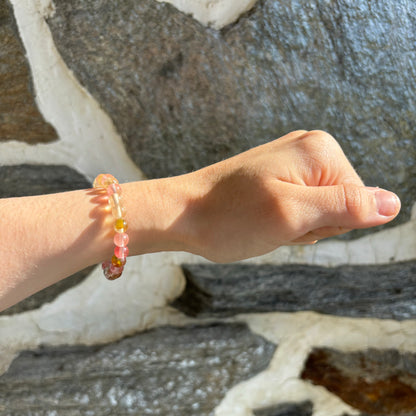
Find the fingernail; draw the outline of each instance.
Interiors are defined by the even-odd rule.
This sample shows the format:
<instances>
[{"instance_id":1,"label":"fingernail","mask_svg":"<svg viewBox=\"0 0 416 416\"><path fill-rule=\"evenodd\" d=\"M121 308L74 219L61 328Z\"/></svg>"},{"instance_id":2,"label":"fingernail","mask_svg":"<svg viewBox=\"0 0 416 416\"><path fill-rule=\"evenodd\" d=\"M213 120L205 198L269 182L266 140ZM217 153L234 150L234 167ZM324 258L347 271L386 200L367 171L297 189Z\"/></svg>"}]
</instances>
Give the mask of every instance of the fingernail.
<instances>
[{"instance_id":1,"label":"fingernail","mask_svg":"<svg viewBox=\"0 0 416 416\"><path fill-rule=\"evenodd\" d=\"M375 194L376 201L378 214L386 217L394 215L399 211L400 207L400 201L398 197L393 193L388 191L382 190L377 190Z\"/></svg>"}]
</instances>

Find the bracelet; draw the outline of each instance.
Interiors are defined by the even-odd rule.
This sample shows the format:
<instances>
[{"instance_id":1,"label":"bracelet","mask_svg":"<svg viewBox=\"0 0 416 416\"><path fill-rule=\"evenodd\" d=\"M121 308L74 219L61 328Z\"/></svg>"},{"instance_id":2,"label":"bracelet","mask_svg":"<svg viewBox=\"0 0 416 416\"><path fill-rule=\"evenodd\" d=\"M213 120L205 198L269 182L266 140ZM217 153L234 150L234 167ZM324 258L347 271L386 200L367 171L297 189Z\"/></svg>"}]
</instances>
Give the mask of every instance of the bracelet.
<instances>
[{"instance_id":1,"label":"bracelet","mask_svg":"<svg viewBox=\"0 0 416 416\"><path fill-rule=\"evenodd\" d=\"M105 277L109 280L114 280L120 277L123 271L129 251L127 246L129 238L126 232L128 227L125 218L125 209L121 202L121 187L117 179L110 174L100 174L95 179L93 185L94 189L102 190L106 192L108 199L108 203L114 219L114 231L115 229L114 242L115 246L114 253L111 260L106 261L102 263L102 267Z\"/></svg>"}]
</instances>

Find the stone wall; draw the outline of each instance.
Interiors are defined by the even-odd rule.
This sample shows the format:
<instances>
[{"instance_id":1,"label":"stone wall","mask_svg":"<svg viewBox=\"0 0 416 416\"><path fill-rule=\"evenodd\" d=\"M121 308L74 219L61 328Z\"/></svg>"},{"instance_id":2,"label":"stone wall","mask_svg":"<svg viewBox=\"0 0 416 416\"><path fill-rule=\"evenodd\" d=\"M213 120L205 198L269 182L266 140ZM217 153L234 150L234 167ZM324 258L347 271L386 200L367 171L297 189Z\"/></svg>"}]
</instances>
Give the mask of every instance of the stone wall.
<instances>
[{"instance_id":1,"label":"stone wall","mask_svg":"<svg viewBox=\"0 0 416 416\"><path fill-rule=\"evenodd\" d=\"M174 175L195 169L297 129L324 129L335 135L365 182L395 191L403 201L402 214L388 226L353 233L308 247L283 247L268 255L232 265L212 265L195 256L182 253L161 253L132 258L121 282L105 282L97 268L86 269L3 312L0 317L0 415L162 415L271 416L412 415L416 414L416 211L416 141L413 134L416 128L416 3L408 0L346 1L229 0L111 1L101 0L0 0L0 198L87 188L96 174L112 167L115 175L124 181Z\"/></svg>"}]
</instances>

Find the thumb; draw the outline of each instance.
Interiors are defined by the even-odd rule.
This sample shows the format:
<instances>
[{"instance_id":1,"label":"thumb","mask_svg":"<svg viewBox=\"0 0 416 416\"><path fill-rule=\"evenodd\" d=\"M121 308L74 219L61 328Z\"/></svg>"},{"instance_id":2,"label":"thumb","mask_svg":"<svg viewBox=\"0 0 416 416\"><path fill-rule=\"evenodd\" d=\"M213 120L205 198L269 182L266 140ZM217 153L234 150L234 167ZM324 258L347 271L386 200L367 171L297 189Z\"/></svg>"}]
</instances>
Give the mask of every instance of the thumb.
<instances>
[{"instance_id":1,"label":"thumb","mask_svg":"<svg viewBox=\"0 0 416 416\"><path fill-rule=\"evenodd\" d=\"M342 185L329 186L307 187L307 200L309 204L308 210L315 218L312 220L314 228L326 227L340 227L350 229L371 227L384 224L396 217L400 210L400 200L394 193L379 188L367 187L351 184L340 184Z\"/></svg>"}]
</instances>

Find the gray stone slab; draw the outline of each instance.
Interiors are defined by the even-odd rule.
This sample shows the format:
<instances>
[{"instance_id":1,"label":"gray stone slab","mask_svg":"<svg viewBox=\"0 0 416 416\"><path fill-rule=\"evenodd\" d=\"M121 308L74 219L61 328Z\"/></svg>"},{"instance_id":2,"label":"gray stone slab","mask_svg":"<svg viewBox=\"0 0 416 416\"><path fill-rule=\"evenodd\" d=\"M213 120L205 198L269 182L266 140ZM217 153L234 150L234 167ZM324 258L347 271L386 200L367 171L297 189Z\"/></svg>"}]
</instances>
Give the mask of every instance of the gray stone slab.
<instances>
[{"instance_id":1,"label":"gray stone slab","mask_svg":"<svg viewBox=\"0 0 416 416\"><path fill-rule=\"evenodd\" d=\"M43 348L39 350L22 352L13 362L8 370L0 379L0 415L5 416L44 416L54 414L61 416L78 415L159 415L202 416L213 415L213 410L232 386L255 375L267 367L274 353L276 346L250 331L244 324L214 324L209 326L194 326L182 328L165 327L152 330L107 345Z\"/></svg>"},{"instance_id":2,"label":"gray stone slab","mask_svg":"<svg viewBox=\"0 0 416 416\"><path fill-rule=\"evenodd\" d=\"M312 351L306 361L301 376L305 380L324 387L341 398L345 402L365 414L400 416L410 416L416 414L416 354L392 349L387 350L369 349L365 351L344 352L326 348L317 348Z\"/></svg>"},{"instance_id":3,"label":"gray stone slab","mask_svg":"<svg viewBox=\"0 0 416 416\"><path fill-rule=\"evenodd\" d=\"M310 401L306 401L301 403L286 403L271 407L260 409L254 411L254 416L312 416L313 412L313 403Z\"/></svg>"},{"instance_id":4,"label":"gray stone slab","mask_svg":"<svg viewBox=\"0 0 416 416\"><path fill-rule=\"evenodd\" d=\"M21 164L23 165L4 166L0 166L0 198L27 196L52 193L88 188L92 185L87 181L85 177L70 167L59 165L35 165ZM57 283L29 297L17 304L0 313L0 315L10 315L38 308L43 304L54 300L59 294L76 285L86 278L93 269L92 266L77 273L72 276Z\"/></svg>"},{"instance_id":5,"label":"gray stone slab","mask_svg":"<svg viewBox=\"0 0 416 416\"><path fill-rule=\"evenodd\" d=\"M92 185L84 176L69 166L61 165L42 165L20 164L21 165L0 166L0 198L13 197L29 196L55 193L74 190L90 188Z\"/></svg>"},{"instance_id":6,"label":"gray stone slab","mask_svg":"<svg viewBox=\"0 0 416 416\"><path fill-rule=\"evenodd\" d=\"M239 264L217 265L183 265L187 283L184 292L172 305L191 316L205 317L218 316L224 317L242 313L280 311L289 312L310 310L322 313L342 316L388 318L400 320L416 318L416 261L385 265L365 266L343 266L330 268L304 265L255 265Z\"/></svg>"},{"instance_id":7,"label":"gray stone slab","mask_svg":"<svg viewBox=\"0 0 416 416\"><path fill-rule=\"evenodd\" d=\"M30 70L26 57L26 53L22 45L10 3L6 0L0 0L0 142L11 140L23 141L32 144L56 140L57 134L54 128L44 120L36 105Z\"/></svg>"},{"instance_id":8,"label":"gray stone slab","mask_svg":"<svg viewBox=\"0 0 416 416\"><path fill-rule=\"evenodd\" d=\"M416 75L414 63L416 59L416 3L408 0L353 1L319 2L262 0L236 23L218 31L205 27L168 4L151 0L133 1L55 0L56 14L48 21L57 46L67 64L81 82L96 98L113 120L124 141L129 154L149 177L167 176L186 172L217 161L296 129L325 129L336 137L366 183L396 191L402 199L403 211L396 224L409 218L411 205L416 199L416 145L414 133L416 129ZM358 236L369 231L358 231L349 236Z\"/></svg>"}]
</instances>

